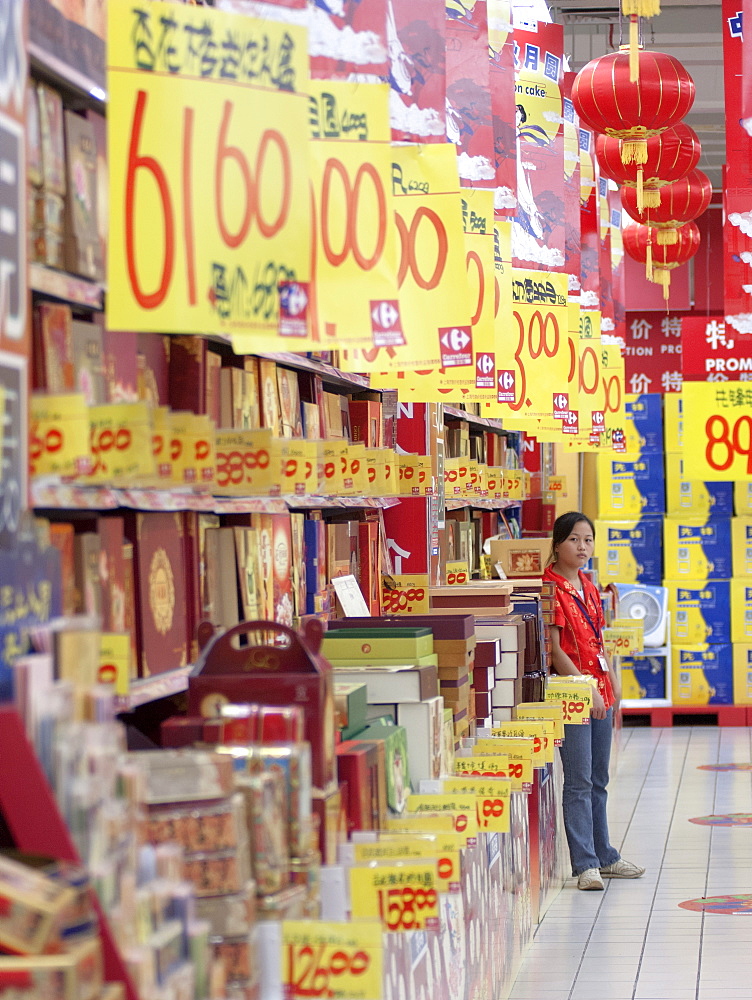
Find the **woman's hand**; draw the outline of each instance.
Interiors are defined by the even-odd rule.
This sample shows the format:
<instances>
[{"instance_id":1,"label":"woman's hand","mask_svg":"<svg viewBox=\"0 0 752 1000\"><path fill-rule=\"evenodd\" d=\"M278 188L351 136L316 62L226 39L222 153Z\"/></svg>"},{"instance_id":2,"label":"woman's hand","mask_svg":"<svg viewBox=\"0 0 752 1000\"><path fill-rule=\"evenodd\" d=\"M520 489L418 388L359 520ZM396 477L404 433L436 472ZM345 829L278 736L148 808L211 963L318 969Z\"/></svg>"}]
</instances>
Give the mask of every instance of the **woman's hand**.
<instances>
[{"instance_id":1,"label":"woman's hand","mask_svg":"<svg viewBox=\"0 0 752 1000\"><path fill-rule=\"evenodd\" d=\"M593 718L601 720L606 718L607 712L603 698L598 689L594 687L593 690L593 701L591 713Z\"/></svg>"}]
</instances>

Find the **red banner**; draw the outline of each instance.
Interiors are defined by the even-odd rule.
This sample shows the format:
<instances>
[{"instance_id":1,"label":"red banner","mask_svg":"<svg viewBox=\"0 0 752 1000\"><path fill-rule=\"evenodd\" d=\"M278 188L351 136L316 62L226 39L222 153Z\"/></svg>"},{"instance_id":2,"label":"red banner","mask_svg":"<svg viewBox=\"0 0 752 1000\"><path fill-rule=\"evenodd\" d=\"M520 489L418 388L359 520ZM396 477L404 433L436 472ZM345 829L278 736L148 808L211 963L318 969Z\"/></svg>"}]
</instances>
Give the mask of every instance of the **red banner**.
<instances>
[{"instance_id":1,"label":"red banner","mask_svg":"<svg viewBox=\"0 0 752 1000\"><path fill-rule=\"evenodd\" d=\"M488 0L490 76L496 181L494 205L497 216L512 217L516 208L517 174L516 133L513 124L515 117L514 43L511 0Z\"/></svg>"},{"instance_id":2,"label":"red banner","mask_svg":"<svg viewBox=\"0 0 752 1000\"><path fill-rule=\"evenodd\" d=\"M447 6L446 99L447 105L447 138L457 146L459 182L465 187L495 188L494 143L491 102L487 10L485 0L477 0L471 10L451 5Z\"/></svg>"},{"instance_id":3,"label":"red banner","mask_svg":"<svg viewBox=\"0 0 752 1000\"><path fill-rule=\"evenodd\" d=\"M571 88L576 74L572 72L564 74L563 89L564 173L565 254L565 270L570 277L569 284L570 294L580 291L581 249L580 220L580 191L581 187L579 139L579 120L571 100Z\"/></svg>"},{"instance_id":4,"label":"red banner","mask_svg":"<svg viewBox=\"0 0 752 1000\"><path fill-rule=\"evenodd\" d=\"M513 228L513 262L515 267L554 271L565 271L564 165L564 133L562 119L561 87L563 82L563 29L560 25L532 21L524 30L514 28L516 81L515 92L517 135L517 208Z\"/></svg>"},{"instance_id":5,"label":"red banner","mask_svg":"<svg viewBox=\"0 0 752 1000\"><path fill-rule=\"evenodd\" d=\"M682 386L682 331L685 317L651 311L651 313L629 313L626 320L625 375L626 393L635 394L679 392Z\"/></svg>"},{"instance_id":6,"label":"red banner","mask_svg":"<svg viewBox=\"0 0 752 1000\"><path fill-rule=\"evenodd\" d=\"M682 362L684 381L752 381L752 338L739 335L723 322L723 316L692 316L682 318Z\"/></svg>"},{"instance_id":7,"label":"red banner","mask_svg":"<svg viewBox=\"0 0 752 1000\"><path fill-rule=\"evenodd\" d=\"M446 142L446 19L444 3L433 0L389 0L387 8L389 49L389 80L392 90L391 110L392 122L392 138L396 141L423 142Z\"/></svg>"},{"instance_id":8,"label":"red banner","mask_svg":"<svg viewBox=\"0 0 752 1000\"><path fill-rule=\"evenodd\" d=\"M597 310L600 305L600 268L599 211L597 179L597 164L595 158L595 136L592 131L580 128L579 134L581 187L580 194L580 220L581 252L580 262L581 304L584 309Z\"/></svg>"}]
</instances>

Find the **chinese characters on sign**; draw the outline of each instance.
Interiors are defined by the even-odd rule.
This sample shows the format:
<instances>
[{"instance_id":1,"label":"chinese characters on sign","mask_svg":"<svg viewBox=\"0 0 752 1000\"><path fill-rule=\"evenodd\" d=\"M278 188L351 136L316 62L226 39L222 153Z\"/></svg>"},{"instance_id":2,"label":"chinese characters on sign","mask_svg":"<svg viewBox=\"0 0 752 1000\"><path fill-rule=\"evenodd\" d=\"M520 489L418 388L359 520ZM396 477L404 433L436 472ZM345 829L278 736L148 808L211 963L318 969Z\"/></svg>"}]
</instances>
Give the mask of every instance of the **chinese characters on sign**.
<instances>
[{"instance_id":1,"label":"chinese characters on sign","mask_svg":"<svg viewBox=\"0 0 752 1000\"><path fill-rule=\"evenodd\" d=\"M633 394L679 392L682 387L682 331L687 319L658 312L640 314L630 313L626 321L626 346L624 351L626 380L626 392Z\"/></svg>"}]
</instances>

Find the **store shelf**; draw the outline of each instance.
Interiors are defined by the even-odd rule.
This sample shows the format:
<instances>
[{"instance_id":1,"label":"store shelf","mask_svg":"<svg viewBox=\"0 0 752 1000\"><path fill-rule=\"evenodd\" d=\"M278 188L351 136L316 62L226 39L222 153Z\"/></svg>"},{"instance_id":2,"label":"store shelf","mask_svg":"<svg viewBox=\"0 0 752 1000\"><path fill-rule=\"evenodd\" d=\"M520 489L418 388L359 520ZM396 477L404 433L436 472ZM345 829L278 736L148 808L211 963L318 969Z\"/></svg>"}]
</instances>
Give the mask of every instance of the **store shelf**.
<instances>
[{"instance_id":1,"label":"store shelf","mask_svg":"<svg viewBox=\"0 0 752 1000\"><path fill-rule=\"evenodd\" d=\"M107 97L104 87L104 80L97 80L61 59L37 43L30 41L28 47L30 58L30 67L33 75L44 77L57 86L77 94L103 113Z\"/></svg>"},{"instance_id":2,"label":"store shelf","mask_svg":"<svg viewBox=\"0 0 752 1000\"><path fill-rule=\"evenodd\" d=\"M187 510L220 514L245 513L285 513L290 509L383 509L397 505L400 501L399 497L380 498L356 496L349 497L299 496L290 495L281 497L218 497L205 492L178 489L168 490L124 489L80 485L43 480L36 480L31 483L32 506L36 509L59 510L108 510L124 508L146 511L180 511Z\"/></svg>"},{"instance_id":3,"label":"store shelf","mask_svg":"<svg viewBox=\"0 0 752 1000\"><path fill-rule=\"evenodd\" d=\"M471 414L466 411L450 406L444 405L444 418L461 419L473 425L498 432L503 432L502 421L498 419L481 417Z\"/></svg>"},{"instance_id":4,"label":"store shelf","mask_svg":"<svg viewBox=\"0 0 752 1000\"><path fill-rule=\"evenodd\" d=\"M117 713L124 713L156 700L185 691L188 686L188 679L193 669L193 664L187 666L131 682L129 694L117 697L115 705Z\"/></svg>"},{"instance_id":5,"label":"store shelf","mask_svg":"<svg viewBox=\"0 0 752 1000\"><path fill-rule=\"evenodd\" d=\"M448 499L444 502L447 510L455 510L470 507L486 510L502 510L507 509L513 506L518 506L524 501L520 500L509 499L491 500L479 498L475 499L465 498L459 498L455 499Z\"/></svg>"},{"instance_id":6,"label":"store shelf","mask_svg":"<svg viewBox=\"0 0 752 1000\"><path fill-rule=\"evenodd\" d=\"M99 311L104 309L104 286L100 283L91 281L76 275L54 269L38 263L31 263L30 268L30 284L32 291L67 302L74 306Z\"/></svg>"},{"instance_id":7,"label":"store shelf","mask_svg":"<svg viewBox=\"0 0 752 1000\"><path fill-rule=\"evenodd\" d=\"M359 375L345 372L317 360L308 358L294 353L261 353L258 357L274 361L281 365L303 371L308 371L319 375L326 383L348 391L363 391L370 388L370 382L367 376Z\"/></svg>"}]
</instances>

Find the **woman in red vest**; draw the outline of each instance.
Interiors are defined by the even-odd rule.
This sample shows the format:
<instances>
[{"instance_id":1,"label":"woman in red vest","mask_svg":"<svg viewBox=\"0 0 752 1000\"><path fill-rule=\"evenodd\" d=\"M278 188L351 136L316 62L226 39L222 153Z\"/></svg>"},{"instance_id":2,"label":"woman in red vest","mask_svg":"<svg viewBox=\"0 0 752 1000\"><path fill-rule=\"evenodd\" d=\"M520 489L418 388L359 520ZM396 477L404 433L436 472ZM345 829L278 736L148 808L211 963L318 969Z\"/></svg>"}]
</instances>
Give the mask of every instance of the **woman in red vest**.
<instances>
[{"instance_id":1,"label":"woman in red vest","mask_svg":"<svg viewBox=\"0 0 752 1000\"><path fill-rule=\"evenodd\" d=\"M563 805L565 826L573 872L580 890L604 890L603 878L637 878L644 874L644 868L622 859L609 840L607 817L607 791L612 733L612 716L620 697L618 682L603 643L602 631L605 624L599 593L595 586L581 571L593 555L595 532L592 522L581 512L570 512L560 516L553 525L551 556L543 578L556 586L555 621L551 628L553 668L557 674L573 676L588 675L596 678L590 725L566 725L561 754L564 773Z\"/></svg>"}]
</instances>

